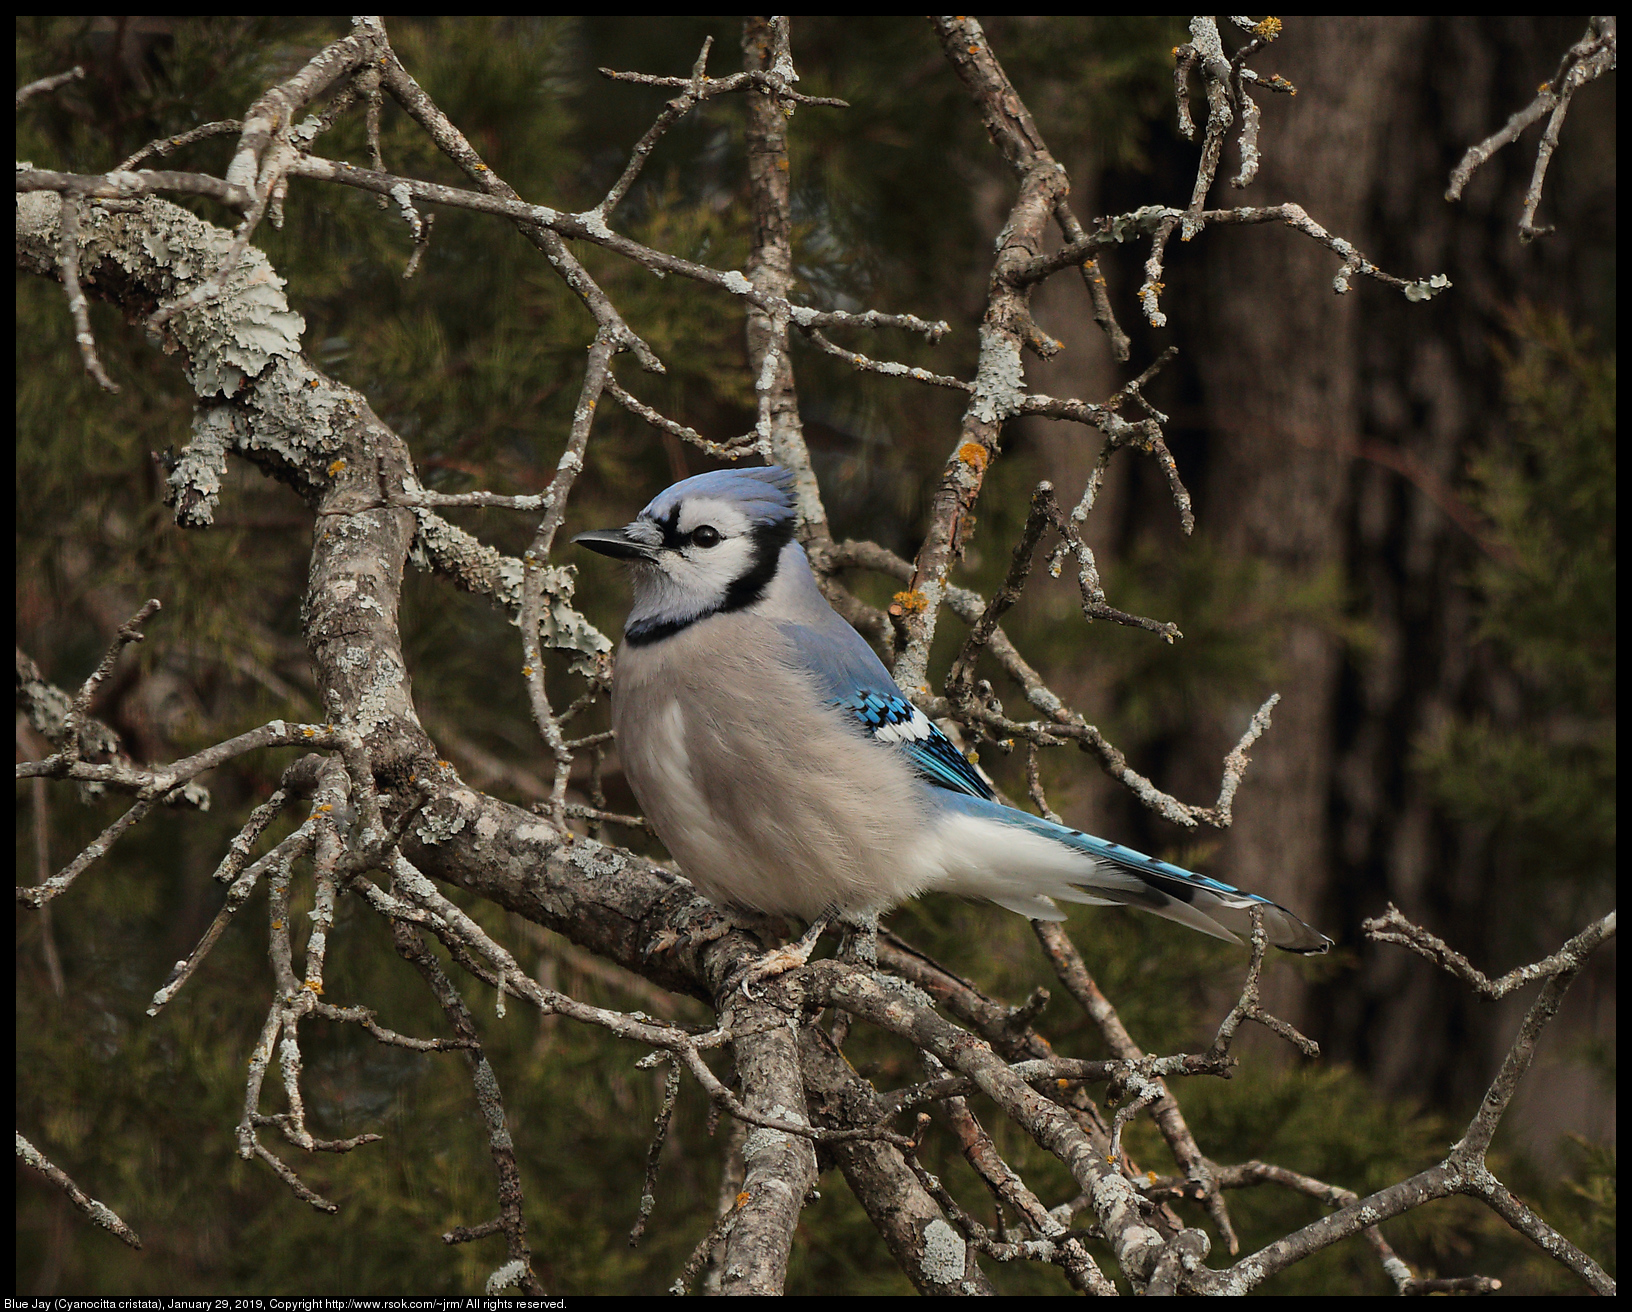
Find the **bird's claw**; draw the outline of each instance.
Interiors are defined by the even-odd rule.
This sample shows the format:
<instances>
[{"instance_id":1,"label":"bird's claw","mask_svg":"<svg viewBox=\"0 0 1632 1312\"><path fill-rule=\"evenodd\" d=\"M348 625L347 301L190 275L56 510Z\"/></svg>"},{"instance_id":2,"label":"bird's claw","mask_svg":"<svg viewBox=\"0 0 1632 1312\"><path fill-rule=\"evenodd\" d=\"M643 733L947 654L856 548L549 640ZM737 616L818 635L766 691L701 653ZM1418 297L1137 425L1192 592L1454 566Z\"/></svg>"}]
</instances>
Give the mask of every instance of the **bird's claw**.
<instances>
[{"instance_id":1,"label":"bird's claw","mask_svg":"<svg viewBox=\"0 0 1632 1312\"><path fill-rule=\"evenodd\" d=\"M797 940L770 951L746 966L740 980L727 988L727 994L739 987L747 999L756 1000L750 986L763 980L773 978L806 965L814 951L821 935L836 917L836 912L829 911L818 917Z\"/></svg>"}]
</instances>

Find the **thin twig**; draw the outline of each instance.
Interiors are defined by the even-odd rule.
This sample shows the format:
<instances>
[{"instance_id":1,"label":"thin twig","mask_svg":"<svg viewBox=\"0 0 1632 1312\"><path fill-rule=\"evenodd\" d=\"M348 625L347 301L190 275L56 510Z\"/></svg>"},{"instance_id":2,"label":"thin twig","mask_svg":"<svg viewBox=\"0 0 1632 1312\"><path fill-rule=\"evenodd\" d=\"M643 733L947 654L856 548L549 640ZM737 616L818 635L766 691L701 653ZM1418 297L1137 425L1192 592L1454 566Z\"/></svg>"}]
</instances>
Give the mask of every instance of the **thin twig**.
<instances>
[{"instance_id":1,"label":"thin twig","mask_svg":"<svg viewBox=\"0 0 1632 1312\"><path fill-rule=\"evenodd\" d=\"M86 73L82 66L77 65L66 72L41 78L27 84L16 91L16 108L20 109L27 101L37 95L51 92L72 81L83 79Z\"/></svg>"},{"instance_id":2,"label":"thin twig","mask_svg":"<svg viewBox=\"0 0 1632 1312\"><path fill-rule=\"evenodd\" d=\"M1445 199L1456 202L1475 171L1500 149L1516 140L1525 129L1546 114L1550 117L1538 148L1532 177L1525 194L1519 228L1521 243L1553 231L1551 227L1536 227L1535 220L1547 168L1558 141L1559 133L1575 91L1616 68L1617 16L1593 16L1585 34L1566 51L1554 76L1541 86L1529 105L1513 114L1502 128L1468 150L1451 174Z\"/></svg>"},{"instance_id":3,"label":"thin twig","mask_svg":"<svg viewBox=\"0 0 1632 1312\"><path fill-rule=\"evenodd\" d=\"M149 142L115 167L111 172L122 173L134 170L141 161L151 155L166 156L177 150L201 140L242 130L242 120L229 119L207 123L178 135Z\"/></svg>"},{"instance_id":4,"label":"thin twig","mask_svg":"<svg viewBox=\"0 0 1632 1312\"><path fill-rule=\"evenodd\" d=\"M99 385L109 392L117 393L121 390L107 375L98 357L88 318L87 302L81 286L79 274L79 204L73 196L65 193L60 196L60 235L59 268L75 330L75 338L86 370Z\"/></svg>"},{"instance_id":5,"label":"thin twig","mask_svg":"<svg viewBox=\"0 0 1632 1312\"><path fill-rule=\"evenodd\" d=\"M28 1167L38 1172L60 1188L74 1205L95 1224L110 1231L131 1247L138 1250L143 1247L139 1236L108 1207L84 1193L68 1175L55 1165L18 1132L16 1136L16 1156Z\"/></svg>"}]
</instances>

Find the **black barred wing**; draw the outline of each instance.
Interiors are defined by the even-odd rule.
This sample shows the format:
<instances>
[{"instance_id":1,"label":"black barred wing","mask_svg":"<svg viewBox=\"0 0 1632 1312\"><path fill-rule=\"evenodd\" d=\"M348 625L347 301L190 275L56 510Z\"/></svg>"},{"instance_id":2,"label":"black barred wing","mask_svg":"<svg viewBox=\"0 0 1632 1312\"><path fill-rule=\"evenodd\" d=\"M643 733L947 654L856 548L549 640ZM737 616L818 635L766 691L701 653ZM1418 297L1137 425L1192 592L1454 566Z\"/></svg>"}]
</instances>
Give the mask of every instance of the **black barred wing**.
<instances>
[{"instance_id":1,"label":"black barred wing","mask_svg":"<svg viewBox=\"0 0 1632 1312\"><path fill-rule=\"evenodd\" d=\"M993 799L992 789L950 740L916 707L902 694L861 691L836 703L855 716L874 740L906 750L919 774L937 786L982 799Z\"/></svg>"}]
</instances>

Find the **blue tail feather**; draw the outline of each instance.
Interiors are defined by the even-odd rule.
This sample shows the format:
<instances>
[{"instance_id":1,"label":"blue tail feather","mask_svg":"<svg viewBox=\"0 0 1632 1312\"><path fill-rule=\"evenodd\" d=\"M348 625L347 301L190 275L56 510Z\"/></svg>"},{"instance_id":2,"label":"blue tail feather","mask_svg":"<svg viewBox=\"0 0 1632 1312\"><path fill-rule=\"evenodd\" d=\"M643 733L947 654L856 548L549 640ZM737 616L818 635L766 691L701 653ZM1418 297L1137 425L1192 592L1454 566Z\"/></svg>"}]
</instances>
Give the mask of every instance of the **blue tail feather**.
<instances>
[{"instance_id":1,"label":"blue tail feather","mask_svg":"<svg viewBox=\"0 0 1632 1312\"><path fill-rule=\"evenodd\" d=\"M1028 893L1071 901L1135 906L1231 942L1250 938L1253 907L1262 907L1267 938L1277 947L1300 953L1324 953L1332 941L1271 900L1078 830L1074 830L992 800L940 790L935 799L943 806L968 817L1026 831L1089 859L1063 876L1055 864L1037 871L1038 885Z\"/></svg>"}]
</instances>

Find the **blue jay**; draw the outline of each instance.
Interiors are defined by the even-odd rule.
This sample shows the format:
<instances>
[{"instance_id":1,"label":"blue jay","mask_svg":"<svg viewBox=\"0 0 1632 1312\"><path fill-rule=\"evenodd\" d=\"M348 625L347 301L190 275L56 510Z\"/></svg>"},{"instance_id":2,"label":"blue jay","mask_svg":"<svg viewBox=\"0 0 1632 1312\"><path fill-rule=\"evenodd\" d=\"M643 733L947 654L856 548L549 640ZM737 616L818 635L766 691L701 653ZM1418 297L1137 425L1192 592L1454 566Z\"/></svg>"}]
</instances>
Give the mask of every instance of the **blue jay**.
<instances>
[{"instance_id":1,"label":"blue jay","mask_svg":"<svg viewBox=\"0 0 1632 1312\"><path fill-rule=\"evenodd\" d=\"M789 471L771 467L721 470L688 478L659 493L626 528L580 533L573 542L631 565L635 596L617 655L611 714L626 778L655 831L693 884L714 902L824 923L835 917L861 926L921 892L940 891L984 898L1032 919L1064 920L1054 900L1135 906L1231 942L1251 933L1251 908L1262 907L1269 942L1295 952L1325 952L1331 941L1269 900L1000 803L985 779L897 685L869 645L824 600L795 530Z\"/></svg>"}]
</instances>

